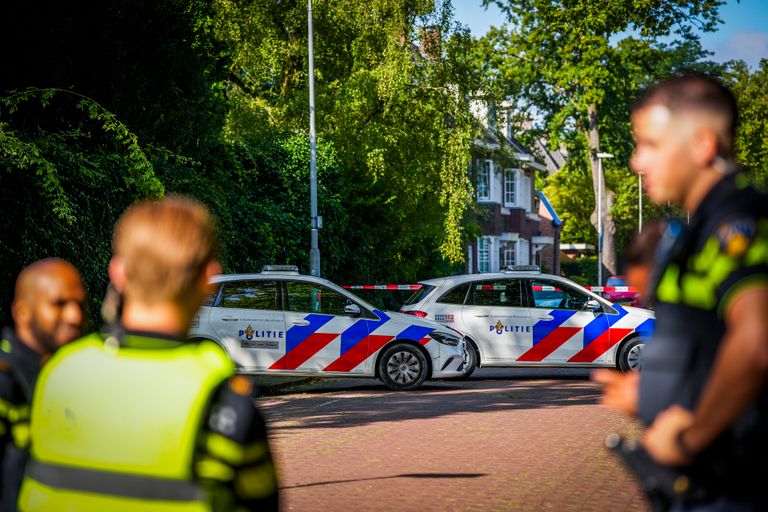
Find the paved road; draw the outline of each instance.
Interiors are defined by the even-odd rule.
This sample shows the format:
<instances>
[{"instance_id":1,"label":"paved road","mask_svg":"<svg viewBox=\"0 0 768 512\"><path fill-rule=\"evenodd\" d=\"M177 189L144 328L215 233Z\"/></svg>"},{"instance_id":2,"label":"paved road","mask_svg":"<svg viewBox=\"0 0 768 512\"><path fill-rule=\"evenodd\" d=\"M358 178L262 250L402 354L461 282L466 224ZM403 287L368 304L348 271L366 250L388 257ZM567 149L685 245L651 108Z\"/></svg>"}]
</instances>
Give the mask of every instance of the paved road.
<instances>
[{"instance_id":1,"label":"paved road","mask_svg":"<svg viewBox=\"0 0 768 512\"><path fill-rule=\"evenodd\" d=\"M299 384L286 393L259 398L258 403L268 420L281 477L283 511L303 511L532 511L647 510L635 482L601 446L606 432L638 435L637 425L596 405L599 390L587 379L588 371L568 369L481 369L467 382L434 382L415 392L392 392L372 379L347 379Z\"/></svg>"}]
</instances>

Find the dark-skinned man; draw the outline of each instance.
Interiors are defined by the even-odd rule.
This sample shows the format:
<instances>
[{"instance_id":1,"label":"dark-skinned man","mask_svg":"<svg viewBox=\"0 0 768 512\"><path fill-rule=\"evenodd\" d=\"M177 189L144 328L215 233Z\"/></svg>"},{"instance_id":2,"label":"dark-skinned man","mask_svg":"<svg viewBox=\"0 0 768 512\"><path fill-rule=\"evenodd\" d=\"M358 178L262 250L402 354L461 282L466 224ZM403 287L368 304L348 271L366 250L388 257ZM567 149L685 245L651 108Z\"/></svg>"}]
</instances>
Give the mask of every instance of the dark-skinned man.
<instances>
[{"instance_id":1,"label":"dark-skinned man","mask_svg":"<svg viewBox=\"0 0 768 512\"><path fill-rule=\"evenodd\" d=\"M221 271L216 259L216 237L212 218L202 203L182 197L169 197L135 204L122 215L115 228L109 274L112 285L123 296L119 325L111 325L108 334L91 334L66 346L50 359L39 376L31 411L31 440L30 459L19 499L20 510L160 511L276 510L278 505L277 482L263 419L254 406L249 380L234 375L234 365L222 348L212 342L187 342L188 328L210 290L209 279Z\"/></svg>"},{"instance_id":2,"label":"dark-skinned man","mask_svg":"<svg viewBox=\"0 0 768 512\"><path fill-rule=\"evenodd\" d=\"M605 387L603 404L638 417L649 426L641 443L660 465L684 467L711 495L700 502L678 500L670 506L676 511L764 511L768 505L764 482L768 469L768 395L765 384L768 373L768 198L747 186L746 178L737 168L732 151L738 111L732 94L718 81L698 75L686 75L665 80L640 97L631 117L637 147L629 165L643 176L647 193L656 204L675 203L691 213L690 224L669 221L659 257L654 288L657 325L653 339L646 345L640 374L619 374L606 370L595 371L594 379Z\"/></svg>"},{"instance_id":3,"label":"dark-skinned man","mask_svg":"<svg viewBox=\"0 0 768 512\"><path fill-rule=\"evenodd\" d=\"M0 345L0 457L2 464L0 475L0 512L15 511L17 498L28 456L29 409L35 384L42 365L58 348L82 335L84 319L85 290L78 271L69 263L60 259L50 258L35 262L23 269L17 279L12 311L15 329L4 328Z\"/></svg>"}]
</instances>

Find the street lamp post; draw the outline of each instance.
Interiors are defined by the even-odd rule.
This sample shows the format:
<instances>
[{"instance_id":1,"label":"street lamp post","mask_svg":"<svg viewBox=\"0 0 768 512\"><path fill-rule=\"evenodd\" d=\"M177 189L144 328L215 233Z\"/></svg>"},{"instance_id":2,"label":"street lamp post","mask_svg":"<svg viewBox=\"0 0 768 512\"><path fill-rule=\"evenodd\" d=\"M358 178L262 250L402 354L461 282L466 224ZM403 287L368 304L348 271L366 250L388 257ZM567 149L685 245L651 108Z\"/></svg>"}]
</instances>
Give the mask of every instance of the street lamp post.
<instances>
[{"instance_id":1,"label":"street lamp post","mask_svg":"<svg viewBox=\"0 0 768 512\"><path fill-rule=\"evenodd\" d=\"M639 189L638 193L639 201L639 226L638 230L639 234L642 230L643 218L643 213L642 209L643 205L642 197L643 195L642 180L642 173L638 173L639 183Z\"/></svg>"},{"instance_id":2,"label":"street lamp post","mask_svg":"<svg viewBox=\"0 0 768 512\"><path fill-rule=\"evenodd\" d=\"M602 258L603 236L602 216L603 196L602 185L603 181L602 160L606 158L613 158L614 154L598 152L596 155L598 159L598 191L597 195L598 215L598 256L597 260L598 272L598 286L602 286L603 281L602 276Z\"/></svg>"},{"instance_id":3,"label":"street lamp post","mask_svg":"<svg viewBox=\"0 0 768 512\"><path fill-rule=\"evenodd\" d=\"M321 219L318 215L317 194L316 138L315 123L314 73L313 42L312 5L312 0L308 0L308 45L309 77L310 142L310 192L311 226L310 269L310 274L314 276L320 276L320 253L318 243L318 230L321 226Z\"/></svg>"}]
</instances>

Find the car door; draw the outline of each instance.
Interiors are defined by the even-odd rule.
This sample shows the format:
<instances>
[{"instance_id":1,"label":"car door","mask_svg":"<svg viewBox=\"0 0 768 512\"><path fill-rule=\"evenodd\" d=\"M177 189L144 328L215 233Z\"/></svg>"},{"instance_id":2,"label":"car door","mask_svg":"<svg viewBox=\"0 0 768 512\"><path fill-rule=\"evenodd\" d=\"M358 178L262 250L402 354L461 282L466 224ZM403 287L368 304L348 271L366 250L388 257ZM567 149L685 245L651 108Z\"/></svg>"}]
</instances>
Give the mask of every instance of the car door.
<instances>
[{"instance_id":1,"label":"car door","mask_svg":"<svg viewBox=\"0 0 768 512\"><path fill-rule=\"evenodd\" d=\"M285 359L282 363L287 369L303 372L319 372L325 370L333 363L339 359L343 349L342 334L360 331L359 343L367 343L368 333L366 322L360 319L360 314L346 312L347 306L353 304L352 300L337 291L318 283L300 280L285 280L283 284L285 291L285 309L287 353ZM364 364L358 367L339 370L354 373L365 373ZM366 314L358 305L357 311Z\"/></svg>"},{"instance_id":2,"label":"car door","mask_svg":"<svg viewBox=\"0 0 768 512\"><path fill-rule=\"evenodd\" d=\"M465 304L462 310L462 325L480 346L482 361L487 364L511 364L531 346L531 320L520 278L501 278L474 282L470 286Z\"/></svg>"},{"instance_id":3,"label":"car door","mask_svg":"<svg viewBox=\"0 0 768 512\"><path fill-rule=\"evenodd\" d=\"M262 370L268 369L285 355L286 347L286 333L284 316L281 308L280 291L276 280L239 280L224 282L217 302L210 309L210 326L219 339L230 338L236 340L241 348L247 352L247 363L242 363L245 369Z\"/></svg>"},{"instance_id":4,"label":"car door","mask_svg":"<svg viewBox=\"0 0 768 512\"><path fill-rule=\"evenodd\" d=\"M533 335L533 343L531 349L522 355L518 360L522 362L546 364L576 362L594 362L597 357L588 359L589 355L604 345L609 344L599 355L603 355L610 345L610 335L608 322L602 309L592 310L588 304L591 297L584 292L559 281L542 278L527 280L527 288L531 303L531 316Z\"/></svg>"}]
</instances>

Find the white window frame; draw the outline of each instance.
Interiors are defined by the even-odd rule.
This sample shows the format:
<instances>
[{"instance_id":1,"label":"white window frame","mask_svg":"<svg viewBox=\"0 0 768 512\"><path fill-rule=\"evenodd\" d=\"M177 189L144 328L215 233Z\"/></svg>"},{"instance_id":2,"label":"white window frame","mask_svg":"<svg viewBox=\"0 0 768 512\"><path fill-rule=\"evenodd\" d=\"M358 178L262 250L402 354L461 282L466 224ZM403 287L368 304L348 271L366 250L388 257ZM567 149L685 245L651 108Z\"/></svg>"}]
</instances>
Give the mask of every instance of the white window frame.
<instances>
[{"instance_id":1,"label":"white window frame","mask_svg":"<svg viewBox=\"0 0 768 512\"><path fill-rule=\"evenodd\" d=\"M515 244L507 245L503 252L503 262L502 267L505 268L516 264L516 248Z\"/></svg>"},{"instance_id":2,"label":"white window frame","mask_svg":"<svg viewBox=\"0 0 768 512\"><path fill-rule=\"evenodd\" d=\"M491 271L491 252L492 242L490 237L479 237L477 244L477 255L478 273L487 273Z\"/></svg>"},{"instance_id":3,"label":"white window frame","mask_svg":"<svg viewBox=\"0 0 768 512\"><path fill-rule=\"evenodd\" d=\"M518 179L519 169L508 168L504 170L503 187L503 203L505 207L513 207L517 205Z\"/></svg>"},{"instance_id":4,"label":"white window frame","mask_svg":"<svg viewBox=\"0 0 768 512\"><path fill-rule=\"evenodd\" d=\"M478 160L476 191L478 201L489 201L491 198L492 160ZM481 176L484 176L485 188L485 194L481 195Z\"/></svg>"}]
</instances>

